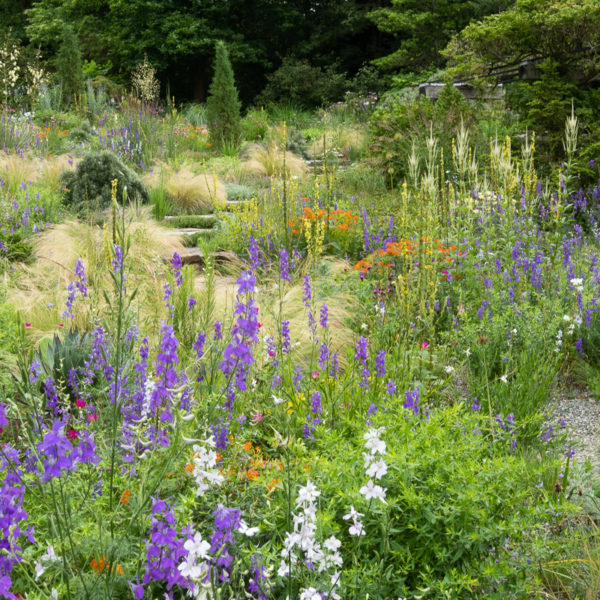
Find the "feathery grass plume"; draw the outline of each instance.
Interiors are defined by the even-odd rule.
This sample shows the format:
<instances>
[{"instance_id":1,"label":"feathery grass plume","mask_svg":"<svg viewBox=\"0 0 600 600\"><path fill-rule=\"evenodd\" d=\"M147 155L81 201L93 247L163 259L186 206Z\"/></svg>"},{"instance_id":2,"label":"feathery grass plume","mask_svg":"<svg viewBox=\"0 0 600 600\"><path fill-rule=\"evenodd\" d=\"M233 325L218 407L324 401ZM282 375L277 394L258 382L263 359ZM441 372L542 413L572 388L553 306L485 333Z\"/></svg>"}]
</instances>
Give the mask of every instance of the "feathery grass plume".
<instances>
[{"instance_id":1,"label":"feathery grass plume","mask_svg":"<svg viewBox=\"0 0 600 600\"><path fill-rule=\"evenodd\" d=\"M18 154L8 154L0 157L0 176L4 181L4 189L10 194L15 194L22 182L26 182L32 180L36 171L30 159L20 157Z\"/></svg>"},{"instance_id":2,"label":"feathery grass plume","mask_svg":"<svg viewBox=\"0 0 600 600\"><path fill-rule=\"evenodd\" d=\"M215 173L219 179L227 183L232 182L238 183L243 179L245 175L241 159L237 156L220 156L209 159L206 163L206 172Z\"/></svg>"},{"instance_id":3,"label":"feathery grass plume","mask_svg":"<svg viewBox=\"0 0 600 600\"><path fill-rule=\"evenodd\" d=\"M7 291L7 301L16 306L25 320L31 323L31 331L37 338L52 334L63 321L61 317L66 296L66 288L74 276L74 266L78 258L82 259L89 282L90 301L75 305L73 324L82 330L87 329L92 319L101 314L105 303L100 289L109 285L109 273L112 256L109 250L111 242L109 228L102 229L96 226L76 221L68 221L52 227L36 237L34 251L35 262L30 266L24 266ZM149 209L127 210L128 231L131 241L131 248L129 256L128 286L138 289L136 304L140 317L154 319L158 322L163 315L162 288L165 268L164 263L169 260L174 251L183 252L182 242L170 229L161 226L148 216Z\"/></svg>"},{"instance_id":4,"label":"feathery grass plume","mask_svg":"<svg viewBox=\"0 0 600 600\"><path fill-rule=\"evenodd\" d=\"M46 187L54 191L59 191L61 187L61 176L63 172L76 168L78 160L67 154L56 156L40 158L29 155L5 154L0 159L0 175L4 180L5 189L13 195L23 182L41 183Z\"/></svg>"},{"instance_id":5,"label":"feathery grass plume","mask_svg":"<svg viewBox=\"0 0 600 600\"><path fill-rule=\"evenodd\" d=\"M249 147L247 151L248 158L243 164L243 168L246 173L255 177L261 177L282 176L284 168L284 153L280 144L273 140L265 145L258 144L254 144ZM285 157L285 168L288 177L303 177L307 171L307 165L300 157L290 152L286 152Z\"/></svg>"},{"instance_id":6,"label":"feathery grass plume","mask_svg":"<svg viewBox=\"0 0 600 600\"><path fill-rule=\"evenodd\" d=\"M335 129L327 128L324 133L325 139L325 147L327 152L339 154L346 160L354 160L358 158L363 154L367 147L368 141L368 135L365 129L353 126L343 125ZM308 155L313 158L322 158L323 154L323 135L312 141L309 145L307 151Z\"/></svg>"},{"instance_id":7,"label":"feathery grass plume","mask_svg":"<svg viewBox=\"0 0 600 600\"><path fill-rule=\"evenodd\" d=\"M60 190L62 174L67 171L71 171L76 169L79 163L79 159L67 154L62 155L47 157L38 161L38 172L36 175L36 181L42 182L53 190L58 191Z\"/></svg>"},{"instance_id":8,"label":"feathery grass plume","mask_svg":"<svg viewBox=\"0 0 600 600\"><path fill-rule=\"evenodd\" d=\"M207 213L212 212L214 208L225 204L227 197L225 186L215 174L206 172L196 174L189 163L183 163L177 171L165 163L161 163L154 168L153 173L145 175L144 180L149 187L156 188L163 186L166 194L169 199L187 212L198 212Z\"/></svg>"},{"instance_id":9,"label":"feathery grass plume","mask_svg":"<svg viewBox=\"0 0 600 600\"><path fill-rule=\"evenodd\" d=\"M356 341L356 335L350 327L351 320L358 312L358 299L348 294L341 293L332 286L327 286L315 291L315 305L327 304L328 310L328 319L333 332L329 342L330 350L339 354L340 364L346 364L346 350L354 345ZM302 283L298 282L287 290L281 300L281 320L289 320L292 343L298 344L294 351L297 357L302 359L309 358L314 350L314 345L307 322L307 315L305 305L303 301L303 288ZM279 318L280 301L277 293L265 287L264 292L258 294L257 303L259 307L259 319L263 326L261 330L261 336L272 335L277 339ZM330 275L340 272L348 266L342 259L323 261L321 265Z\"/></svg>"},{"instance_id":10,"label":"feathery grass plume","mask_svg":"<svg viewBox=\"0 0 600 600\"><path fill-rule=\"evenodd\" d=\"M354 345L356 336L349 324L358 309L357 299L349 295L332 292L330 296L323 291L317 299L318 304L325 302L329 310L329 321L335 333L330 342L331 352L338 352L341 364L346 364L346 349ZM294 351L297 357L302 359L310 357L313 350L313 344L307 324L306 310L302 298L302 283L297 283L288 289L282 299L281 319L289 320L292 342L298 344ZM230 275L216 275L211 283L213 303L210 324L217 320L228 323L234 308L237 292L237 279L242 270L241 262L237 265L232 265ZM279 328L279 297L274 289L275 283L266 283L259 288L255 303L259 310L259 321L261 325L261 337L272 334L277 340ZM207 293L209 283L204 274L195 278L195 289L201 293ZM327 263L329 271L334 272L347 266L344 261L338 260Z\"/></svg>"}]
</instances>

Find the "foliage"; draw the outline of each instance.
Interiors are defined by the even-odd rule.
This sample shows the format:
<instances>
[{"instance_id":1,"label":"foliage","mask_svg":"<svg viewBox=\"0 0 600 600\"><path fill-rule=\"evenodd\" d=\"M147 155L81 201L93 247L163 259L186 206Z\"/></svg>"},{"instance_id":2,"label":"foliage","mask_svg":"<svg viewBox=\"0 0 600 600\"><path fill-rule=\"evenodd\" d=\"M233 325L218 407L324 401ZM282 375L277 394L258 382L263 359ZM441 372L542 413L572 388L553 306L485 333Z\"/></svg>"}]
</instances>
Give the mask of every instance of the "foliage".
<instances>
[{"instance_id":1,"label":"foliage","mask_svg":"<svg viewBox=\"0 0 600 600\"><path fill-rule=\"evenodd\" d=\"M216 53L213 79L212 80L206 105L207 123L211 142L216 148L220 148L224 145L238 145L241 140L242 131L241 126L240 104L235 84L233 71L229 59L227 49L224 42L218 42L215 47Z\"/></svg>"},{"instance_id":2,"label":"foliage","mask_svg":"<svg viewBox=\"0 0 600 600\"><path fill-rule=\"evenodd\" d=\"M83 90L84 84L81 55L78 44L77 38L73 30L70 26L65 26L63 32L63 39L55 60L56 76L62 88L64 104L69 104L77 101L80 97Z\"/></svg>"},{"instance_id":3,"label":"foliage","mask_svg":"<svg viewBox=\"0 0 600 600\"><path fill-rule=\"evenodd\" d=\"M598 118L598 93L592 82L599 72L592 48L596 47L600 39L600 9L594 0L584 0L576 2L558 2L554 0L518 0L512 8L469 25L449 44L445 52L452 66L450 73L456 77L472 76L513 69L520 75L520 66L530 60L530 67L539 72L533 81L521 81L514 84L509 96L511 107L519 113L525 123L536 132L549 136L543 150L554 159L563 159L560 137L562 126L573 102L582 122L582 129L594 132Z\"/></svg>"},{"instance_id":4,"label":"foliage","mask_svg":"<svg viewBox=\"0 0 600 600\"><path fill-rule=\"evenodd\" d=\"M148 193L145 186L138 176L115 155L108 151L91 154L82 159L74 172L65 172L62 177L62 182L65 189L64 198L65 203L75 211L94 210L103 209L109 207L111 203L112 181L117 180L116 194L119 199L123 198L123 191L127 190L127 198L142 203L148 201Z\"/></svg>"},{"instance_id":5,"label":"foliage","mask_svg":"<svg viewBox=\"0 0 600 600\"><path fill-rule=\"evenodd\" d=\"M399 42L399 48L389 55L375 60L374 64L383 69L400 69L416 72L443 65L444 59L441 52L451 37L459 32L470 23L488 14L497 12L512 4L512 0L488 0L481 2L446 0L425 3L414 0L392 0L390 7L379 8L369 13L370 17L381 31L395 35Z\"/></svg>"},{"instance_id":6,"label":"foliage","mask_svg":"<svg viewBox=\"0 0 600 600\"><path fill-rule=\"evenodd\" d=\"M284 102L288 102L300 108L309 109L341 99L347 86L346 75L337 71L335 65L329 65L324 70L320 67L311 65L307 60L295 60L287 56L280 67L272 74L268 76L268 83L259 97L258 101L267 105Z\"/></svg>"}]
</instances>

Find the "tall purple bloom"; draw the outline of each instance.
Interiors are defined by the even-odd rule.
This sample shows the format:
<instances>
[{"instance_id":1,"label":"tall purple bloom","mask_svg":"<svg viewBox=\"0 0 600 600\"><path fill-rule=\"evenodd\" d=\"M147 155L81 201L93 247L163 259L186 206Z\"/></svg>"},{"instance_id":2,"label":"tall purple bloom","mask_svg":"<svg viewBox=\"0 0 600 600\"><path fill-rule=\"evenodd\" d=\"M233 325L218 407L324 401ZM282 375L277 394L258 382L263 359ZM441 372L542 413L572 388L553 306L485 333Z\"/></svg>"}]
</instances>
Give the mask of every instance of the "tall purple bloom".
<instances>
[{"instance_id":1,"label":"tall purple bloom","mask_svg":"<svg viewBox=\"0 0 600 600\"><path fill-rule=\"evenodd\" d=\"M290 331L289 324L290 324L289 320L283 320L281 323L281 340L282 354L287 355L290 353L291 348Z\"/></svg>"},{"instance_id":2,"label":"tall purple bloom","mask_svg":"<svg viewBox=\"0 0 600 600\"><path fill-rule=\"evenodd\" d=\"M328 322L328 309L327 304L323 303L320 310L320 325L325 329L327 328Z\"/></svg>"},{"instance_id":3,"label":"tall purple bloom","mask_svg":"<svg viewBox=\"0 0 600 600\"><path fill-rule=\"evenodd\" d=\"M290 271L289 256L287 251L285 247L282 247L279 253L280 257L280 278L285 281L290 282Z\"/></svg>"},{"instance_id":4,"label":"tall purple bloom","mask_svg":"<svg viewBox=\"0 0 600 600\"><path fill-rule=\"evenodd\" d=\"M385 362L386 354L385 350L382 350L377 353L375 361L375 365L376 375L381 378L385 376Z\"/></svg>"},{"instance_id":5,"label":"tall purple bloom","mask_svg":"<svg viewBox=\"0 0 600 600\"><path fill-rule=\"evenodd\" d=\"M177 252L174 252L171 263L173 271L175 278L176 286L179 287L183 283L182 268L183 267L182 260L180 256Z\"/></svg>"}]
</instances>

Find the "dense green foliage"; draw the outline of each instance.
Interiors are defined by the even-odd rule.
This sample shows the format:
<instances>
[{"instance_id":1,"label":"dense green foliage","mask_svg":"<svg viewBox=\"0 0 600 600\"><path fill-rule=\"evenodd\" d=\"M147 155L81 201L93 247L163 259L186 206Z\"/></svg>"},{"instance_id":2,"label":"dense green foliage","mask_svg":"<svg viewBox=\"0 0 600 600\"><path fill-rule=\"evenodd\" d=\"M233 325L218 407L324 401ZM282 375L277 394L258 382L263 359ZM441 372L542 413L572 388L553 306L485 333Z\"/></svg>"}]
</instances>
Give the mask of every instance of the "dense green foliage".
<instances>
[{"instance_id":1,"label":"dense green foliage","mask_svg":"<svg viewBox=\"0 0 600 600\"><path fill-rule=\"evenodd\" d=\"M228 55L227 49L224 42L220 41L216 45L216 54L214 72L206 105L206 114L210 141L218 150L225 145L236 146L241 142L242 126L240 110L241 106L235 84L234 75Z\"/></svg>"},{"instance_id":2,"label":"dense green foliage","mask_svg":"<svg viewBox=\"0 0 600 600\"><path fill-rule=\"evenodd\" d=\"M112 181L117 180L116 197L122 199L125 188L128 198L140 202L148 202L148 193L141 179L115 155L107 150L88 155L79 164L75 171L66 171L62 177L64 188L64 200L66 204L76 211L105 209L110 206L111 198Z\"/></svg>"},{"instance_id":3,"label":"dense green foliage","mask_svg":"<svg viewBox=\"0 0 600 600\"><path fill-rule=\"evenodd\" d=\"M57 54L55 63L58 82L61 85L64 102L69 104L77 99L81 95L83 88L83 74L82 69L81 56L76 37L71 26L65 26L63 32L63 37L62 42Z\"/></svg>"}]
</instances>

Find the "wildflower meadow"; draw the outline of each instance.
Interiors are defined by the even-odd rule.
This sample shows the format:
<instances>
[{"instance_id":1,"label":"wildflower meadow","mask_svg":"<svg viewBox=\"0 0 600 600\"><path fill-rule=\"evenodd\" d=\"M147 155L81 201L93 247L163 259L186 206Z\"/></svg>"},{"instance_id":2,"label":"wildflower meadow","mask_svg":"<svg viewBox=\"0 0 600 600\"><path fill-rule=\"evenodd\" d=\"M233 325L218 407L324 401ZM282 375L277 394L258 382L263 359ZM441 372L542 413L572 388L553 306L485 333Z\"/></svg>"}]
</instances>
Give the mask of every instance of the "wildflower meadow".
<instances>
[{"instance_id":1,"label":"wildflower meadow","mask_svg":"<svg viewBox=\"0 0 600 600\"><path fill-rule=\"evenodd\" d=\"M589 599L600 597L598 448L584 445L568 416L555 412L570 393L584 393L595 404L600 397L600 164L590 153L596 147L574 100L557 128L560 144L549 150L552 137L506 109L506 100L465 101L451 84L437 100L349 91L341 101L310 109L275 101L247 106L238 99L226 44L219 42L208 104L163 99L152 56L142 56L129 84L112 92L107 76L59 87L41 75L30 82L17 54L0 53L10 72L3 77L0 129L0 599L252 599L256 600ZM265 95L284 84L273 76ZM78 75L97 68L86 60ZM70 32L62 44L76 44Z\"/></svg>"}]
</instances>

